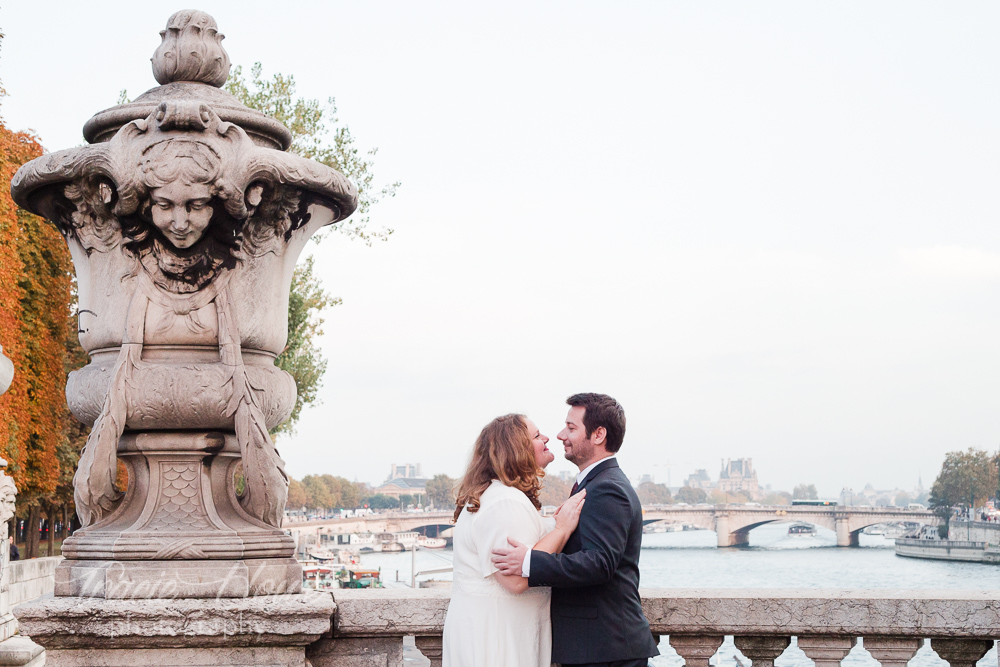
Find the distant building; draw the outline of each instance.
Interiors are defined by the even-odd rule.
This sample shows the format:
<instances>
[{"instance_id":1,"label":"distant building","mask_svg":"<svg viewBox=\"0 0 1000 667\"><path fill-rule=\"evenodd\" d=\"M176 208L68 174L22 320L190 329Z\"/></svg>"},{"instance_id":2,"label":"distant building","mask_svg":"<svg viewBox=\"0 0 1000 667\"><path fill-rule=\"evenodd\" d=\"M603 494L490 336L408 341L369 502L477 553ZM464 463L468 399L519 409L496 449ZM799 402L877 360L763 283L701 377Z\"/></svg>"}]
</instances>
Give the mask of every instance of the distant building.
<instances>
[{"instance_id":1,"label":"distant building","mask_svg":"<svg viewBox=\"0 0 1000 667\"><path fill-rule=\"evenodd\" d=\"M698 488L708 490L712 489L713 484L706 470L704 469L698 469L696 472L688 476L683 485L693 488Z\"/></svg>"},{"instance_id":2,"label":"distant building","mask_svg":"<svg viewBox=\"0 0 1000 667\"><path fill-rule=\"evenodd\" d=\"M735 494L739 493L745 495L751 499L756 499L761 496L756 472L753 469L751 458L743 458L733 460L724 460L716 488L719 492Z\"/></svg>"},{"instance_id":3,"label":"distant building","mask_svg":"<svg viewBox=\"0 0 1000 667\"><path fill-rule=\"evenodd\" d=\"M420 496L426 496L426 484L428 480L424 478L402 477L397 477L389 480L375 489L375 493L393 497L398 499L401 495Z\"/></svg>"},{"instance_id":4,"label":"distant building","mask_svg":"<svg viewBox=\"0 0 1000 667\"><path fill-rule=\"evenodd\" d=\"M566 470L560 470L557 475L558 479L564 482L568 482L575 481L576 476L573 472Z\"/></svg>"},{"instance_id":5,"label":"distant building","mask_svg":"<svg viewBox=\"0 0 1000 667\"><path fill-rule=\"evenodd\" d=\"M646 483L653 483L653 477L649 474L643 474L639 479L637 486Z\"/></svg>"},{"instance_id":6,"label":"distant building","mask_svg":"<svg viewBox=\"0 0 1000 667\"><path fill-rule=\"evenodd\" d=\"M397 498L404 495L417 496L426 496L426 484L428 480L422 477L421 464L391 464L390 469L390 475L383 484L374 489L375 493Z\"/></svg>"},{"instance_id":7,"label":"distant building","mask_svg":"<svg viewBox=\"0 0 1000 667\"><path fill-rule=\"evenodd\" d=\"M392 464L390 475L386 478L389 480L396 478L422 478L421 464Z\"/></svg>"},{"instance_id":8,"label":"distant building","mask_svg":"<svg viewBox=\"0 0 1000 667\"><path fill-rule=\"evenodd\" d=\"M849 506L895 507L904 507L911 502L919 502L924 498L919 494L912 495L905 490L897 489L878 490L869 482L862 491L856 492L846 488L842 490L840 497L840 503Z\"/></svg>"}]
</instances>

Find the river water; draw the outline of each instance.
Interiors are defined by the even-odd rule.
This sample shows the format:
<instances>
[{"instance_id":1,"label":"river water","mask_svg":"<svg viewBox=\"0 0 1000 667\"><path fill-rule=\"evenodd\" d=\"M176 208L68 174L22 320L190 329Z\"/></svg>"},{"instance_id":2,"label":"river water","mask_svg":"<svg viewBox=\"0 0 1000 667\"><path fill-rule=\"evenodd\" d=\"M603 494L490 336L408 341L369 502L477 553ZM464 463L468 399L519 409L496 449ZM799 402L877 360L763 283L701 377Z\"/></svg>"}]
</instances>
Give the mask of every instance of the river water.
<instances>
[{"instance_id":1,"label":"river water","mask_svg":"<svg viewBox=\"0 0 1000 667\"><path fill-rule=\"evenodd\" d=\"M750 547L718 550L714 532L704 530L644 535L640 564L642 587L667 588L858 588L881 589L903 588L980 590L1000 588L1000 566L904 558L895 555L893 541L879 536L860 535L860 548L838 548L833 531L819 528L814 536L788 536L787 525L773 524L759 527L750 533ZM415 554L370 554L363 557L364 565L380 568L387 586L408 586L414 559L417 572L449 566L452 553L447 549L440 551L419 551ZM712 661L718 667L740 667L751 662L737 651L730 637ZM792 646L776 661L776 667L812 667L813 663L792 642ZM908 667L948 667L926 644L910 662ZM879 664L859 644L843 662L843 667L875 667ZM683 663L664 638L660 646L661 656L650 661L654 667L681 667ZM979 667L997 667L998 659L995 647L979 662ZM450 580L450 573L418 576L418 580ZM406 662L416 667L423 660L418 656Z\"/></svg>"}]
</instances>

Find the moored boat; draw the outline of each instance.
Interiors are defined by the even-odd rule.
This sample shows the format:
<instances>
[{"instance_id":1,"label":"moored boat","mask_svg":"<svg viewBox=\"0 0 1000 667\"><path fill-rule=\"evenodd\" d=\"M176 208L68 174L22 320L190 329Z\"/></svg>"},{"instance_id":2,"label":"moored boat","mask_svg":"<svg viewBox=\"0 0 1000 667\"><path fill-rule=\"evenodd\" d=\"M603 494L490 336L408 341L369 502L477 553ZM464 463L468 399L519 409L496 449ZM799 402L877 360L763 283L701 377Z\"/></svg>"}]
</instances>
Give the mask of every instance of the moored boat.
<instances>
[{"instance_id":1,"label":"moored boat","mask_svg":"<svg viewBox=\"0 0 1000 667\"><path fill-rule=\"evenodd\" d=\"M444 549L447 545L447 540L442 538L430 537L421 535L417 539L417 545L422 548L429 549Z\"/></svg>"},{"instance_id":2,"label":"moored boat","mask_svg":"<svg viewBox=\"0 0 1000 667\"><path fill-rule=\"evenodd\" d=\"M788 530L788 535L796 537L812 536L817 534L816 528L813 525L800 522L798 522L791 525Z\"/></svg>"},{"instance_id":3,"label":"moored boat","mask_svg":"<svg viewBox=\"0 0 1000 667\"><path fill-rule=\"evenodd\" d=\"M337 574L341 568L337 567L321 565L307 566L303 568L303 588L314 590L332 590L338 588Z\"/></svg>"},{"instance_id":4,"label":"moored boat","mask_svg":"<svg viewBox=\"0 0 1000 667\"><path fill-rule=\"evenodd\" d=\"M338 579L341 588L355 589L366 588L382 588L379 569L366 568L361 566L349 566L340 571Z\"/></svg>"}]
</instances>

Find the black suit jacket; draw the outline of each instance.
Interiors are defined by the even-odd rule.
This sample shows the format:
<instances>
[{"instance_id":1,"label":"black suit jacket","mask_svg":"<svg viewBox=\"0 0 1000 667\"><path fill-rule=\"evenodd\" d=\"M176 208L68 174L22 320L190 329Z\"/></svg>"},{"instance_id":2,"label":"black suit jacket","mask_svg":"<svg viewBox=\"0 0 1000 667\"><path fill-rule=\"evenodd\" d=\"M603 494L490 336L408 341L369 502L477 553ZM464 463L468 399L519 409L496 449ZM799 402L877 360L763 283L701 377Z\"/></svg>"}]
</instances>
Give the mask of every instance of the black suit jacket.
<instances>
[{"instance_id":1,"label":"black suit jacket","mask_svg":"<svg viewBox=\"0 0 1000 667\"><path fill-rule=\"evenodd\" d=\"M551 612L553 635L552 662L577 664L639 659L659 655L642 609L638 591L639 575L638 565L642 531L642 511L637 495L615 460L611 459L598 464L588 475L577 490L586 488L587 496L577 529L570 537L561 554L531 551L529 586L552 586Z\"/></svg>"}]
</instances>

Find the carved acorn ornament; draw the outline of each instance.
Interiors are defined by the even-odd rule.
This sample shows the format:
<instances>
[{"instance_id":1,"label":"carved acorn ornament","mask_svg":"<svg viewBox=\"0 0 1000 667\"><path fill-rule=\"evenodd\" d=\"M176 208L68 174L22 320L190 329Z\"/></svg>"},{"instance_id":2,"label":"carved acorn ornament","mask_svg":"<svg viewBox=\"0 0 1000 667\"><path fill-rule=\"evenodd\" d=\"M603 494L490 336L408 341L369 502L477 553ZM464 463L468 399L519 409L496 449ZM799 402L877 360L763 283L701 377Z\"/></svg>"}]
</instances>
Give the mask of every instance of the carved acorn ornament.
<instances>
[{"instance_id":1,"label":"carved acorn ornament","mask_svg":"<svg viewBox=\"0 0 1000 667\"><path fill-rule=\"evenodd\" d=\"M160 32L162 41L151 59L154 78L162 85L180 81L204 83L221 88L228 78L231 62L221 43L225 36L220 34L215 20L207 13L197 10L183 10L171 15L164 30Z\"/></svg>"}]
</instances>

